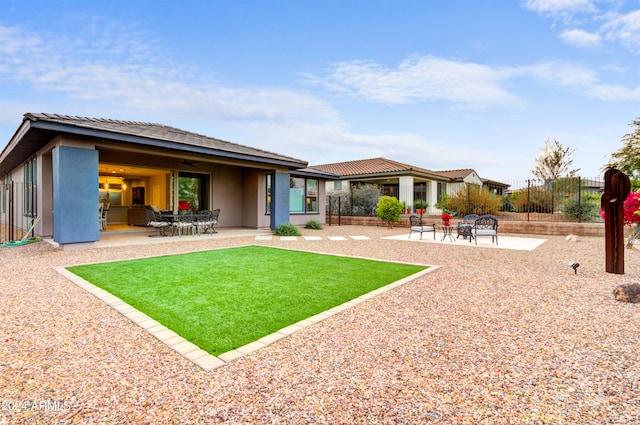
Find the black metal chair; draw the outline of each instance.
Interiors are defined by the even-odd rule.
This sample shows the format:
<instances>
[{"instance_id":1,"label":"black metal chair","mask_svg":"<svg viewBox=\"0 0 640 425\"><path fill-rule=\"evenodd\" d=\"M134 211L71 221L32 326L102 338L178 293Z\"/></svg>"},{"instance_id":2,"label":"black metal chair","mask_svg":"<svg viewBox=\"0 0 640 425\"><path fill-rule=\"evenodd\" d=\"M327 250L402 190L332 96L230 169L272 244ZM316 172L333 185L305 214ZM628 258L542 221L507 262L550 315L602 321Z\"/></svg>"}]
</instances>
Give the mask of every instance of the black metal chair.
<instances>
[{"instance_id":1,"label":"black metal chair","mask_svg":"<svg viewBox=\"0 0 640 425\"><path fill-rule=\"evenodd\" d=\"M184 231L190 232L195 237L195 230L194 217L193 212L189 211L178 214L173 224L174 233L176 229L180 237Z\"/></svg>"},{"instance_id":2,"label":"black metal chair","mask_svg":"<svg viewBox=\"0 0 640 425\"><path fill-rule=\"evenodd\" d=\"M469 214L464 216L462 222L458 223L456 228L457 234L456 238L458 238L462 235L464 239L473 238L472 229L475 224L475 220L481 216L474 214Z\"/></svg>"},{"instance_id":3,"label":"black metal chair","mask_svg":"<svg viewBox=\"0 0 640 425\"><path fill-rule=\"evenodd\" d=\"M167 236L166 232L167 228L171 227L171 222L165 219L161 216L160 212L156 212L152 210L148 210L146 215L150 215L151 220L147 224L147 226L154 227L158 232L154 235L149 236ZM152 215L148 214L151 213Z\"/></svg>"},{"instance_id":4,"label":"black metal chair","mask_svg":"<svg viewBox=\"0 0 640 425\"><path fill-rule=\"evenodd\" d=\"M496 217L492 215L488 214L487 215L483 215L476 219L474 225L472 229L472 235L475 239L476 246L477 244L477 238L484 236L492 236L492 244L495 240L496 245L498 245L498 221Z\"/></svg>"},{"instance_id":5,"label":"black metal chair","mask_svg":"<svg viewBox=\"0 0 640 425\"><path fill-rule=\"evenodd\" d=\"M428 225L423 224L421 217L414 215L409 216L410 222L410 229L409 240L413 232L420 232L420 239L422 239L422 234L428 232L432 232L435 241L435 223Z\"/></svg>"},{"instance_id":6,"label":"black metal chair","mask_svg":"<svg viewBox=\"0 0 640 425\"><path fill-rule=\"evenodd\" d=\"M218 221L220 213L220 209L215 209L212 211L211 218L211 225L210 227L211 233L217 233L216 229L215 231L215 226L218 225Z\"/></svg>"}]
</instances>

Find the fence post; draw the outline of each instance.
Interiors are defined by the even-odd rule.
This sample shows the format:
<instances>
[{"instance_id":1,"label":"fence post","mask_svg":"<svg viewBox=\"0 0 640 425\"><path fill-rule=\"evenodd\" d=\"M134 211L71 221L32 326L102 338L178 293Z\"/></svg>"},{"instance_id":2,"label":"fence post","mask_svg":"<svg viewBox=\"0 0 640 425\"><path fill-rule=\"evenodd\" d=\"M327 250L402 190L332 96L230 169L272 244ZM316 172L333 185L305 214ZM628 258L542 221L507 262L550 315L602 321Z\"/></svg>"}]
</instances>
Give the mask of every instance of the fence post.
<instances>
[{"instance_id":1,"label":"fence post","mask_svg":"<svg viewBox=\"0 0 640 425\"><path fill-rule=\"evenodd\" d=\"M581 193L581 178L582 177L578 176L578 223L581 223L582 210Z\"/></svg>"},{"instance_id":2,"label":"fence post","mask_svg":"<svg viewBox=\"0 0 640 425\"><path fill-rule=\"evenodd\" d=\"M342 196L338 197L338 225L341 226L341 197Z\"/></svg>"},{"instance_id":3,"label":"fence post","mask_svg":"<svg viewBox=\"0 0 640 425\"><path fill-rule=\"evenodd\" d=\"M13 230L14 222L14 185L15 185L13 181L11 181L11 185L9 195L9 201L8 224L7 222L8 230L8 241L14 240L14 228Z\"/></svg>"},{"instance_id":4,"label":"fence post","mask_svg":"<svg viewBox=\"0 0 640 425\"><path fill-rule=\"evenodd\" d=\"M530 180L529 178L527 181L528 186L527 187L527 221L530 221Z\"/></svg>"}]
</instances>

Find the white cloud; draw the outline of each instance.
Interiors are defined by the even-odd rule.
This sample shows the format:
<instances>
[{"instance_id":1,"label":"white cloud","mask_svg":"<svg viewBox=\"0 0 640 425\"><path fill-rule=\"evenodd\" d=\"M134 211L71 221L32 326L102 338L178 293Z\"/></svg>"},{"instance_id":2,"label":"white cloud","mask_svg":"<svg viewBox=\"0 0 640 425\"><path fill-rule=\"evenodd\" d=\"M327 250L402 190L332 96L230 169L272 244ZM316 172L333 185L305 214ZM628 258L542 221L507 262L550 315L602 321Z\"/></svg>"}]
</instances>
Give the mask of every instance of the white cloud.
<instances>
[{"instance_id":1,"label":"white cloud","mask_svg":"<svg viewBox=\"0 0 640 425\"><path fill-rule=\"evenodd\" d=\"M601 38L599 34L591 33L583 30L577 29L567 30L560 34L561 40L567 44L577 47L595 47L599 45L601 41Z\"/></svg>"},{"instance_id":2,"label":"white cloud","mask_svg":"<svg viewBox=\"0 0 640 425\"><path fill-rule=\"evenodd\" d=\"M638 10L622 15L616 15L612 14L608 16L607 22L601 27L604 34L604 38L609 41L619 42L625 47L637 52L640 51L640 10Z\"/></svg>"},{"instance_id":3,"label":"white cloud","mask_svg":"<svg viewBox=\"0 0 640 425\"><path fill-rule=\"evenodd\" d=\"M630 88L632 89L626 87L613 85L598 85L590 88L586 94L590 97L605 101L640 101L640 87Z\"/></svg>"},{"instance_id":4,"label":"white cloud","mask_svg":"<svg viewBox=\"0 0 640 425\"><path fill-rule=\"evenodd\" d=\"M161 59L161 53L154 54L153 47L121 34L108 41L98 37L93 41L66 40L62 38L44 37L25 33L18 28L0 27L0 77L6 80L29 84L41 91L59 92L81 101L117 104L123 111L144 111L150 114L171 110L172 114L222 118L234 120L266 120L285 121L305 118L314 121L335 120L337 115L325 102L306 94L278 87L256 87L238 88L221 86L184 67Z\"/></svg>"},{"instance_id":5,"label":"white cloud","mask_svg":"<svg viewBox=\"0 0 640 425\"><path fill-rule=\"evenodd\" d=\"M525 7L538 13L548 16L567 16L570 14L581 12L588 13L593 13L597 11L597 9L591 0L526 0Z\"/></svg>"},{"instance_id":6,"label":"white cloud","mask_svg":"<svg viewBox=\"0 0 640 425\"><path fill-rule=\"evenodd\" d=\"M517 73L548 83L565 87L588 87L598 83L598 76L596 72L592 70L576 64L562 61L549 61L519 68Z\"/></svg>"},{"instance_id":7,"label":"white cloud","mask_svg":"<svg viewBox=\"0 0 640 425\"><path fill-rule=\"evenodd\" d=\"M372 62L354 61L335 64L329 76L323 79L323 84L331 90L358 95L372 102L392 104L403 104L418 101L445 101L473 108L479 108L498 105L510 105L519 104L519 98L501 86L506 74L501 69L479 64L448 60L430 56L405 60L393 69Z\"/></svg>"}]
</instances>

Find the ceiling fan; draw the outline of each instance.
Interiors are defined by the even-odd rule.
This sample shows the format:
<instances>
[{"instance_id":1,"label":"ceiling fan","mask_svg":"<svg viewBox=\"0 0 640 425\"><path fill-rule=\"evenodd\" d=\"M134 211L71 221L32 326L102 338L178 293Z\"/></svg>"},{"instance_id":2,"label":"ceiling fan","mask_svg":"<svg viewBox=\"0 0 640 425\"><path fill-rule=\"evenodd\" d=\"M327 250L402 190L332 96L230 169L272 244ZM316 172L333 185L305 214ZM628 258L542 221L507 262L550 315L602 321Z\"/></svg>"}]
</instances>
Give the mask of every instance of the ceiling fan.
<instances>
[{"instance_id":1,"label":"ceiling fan","mask_svg":"<svg viewBox=\"0 0 640 425\"><path fill-rule=\"evenodd\" d=\"M183 162L183 164L191 167L195 166L195 164L199 161L190 161L186 159L184 159Z\"/></svg>"}]
</instances>

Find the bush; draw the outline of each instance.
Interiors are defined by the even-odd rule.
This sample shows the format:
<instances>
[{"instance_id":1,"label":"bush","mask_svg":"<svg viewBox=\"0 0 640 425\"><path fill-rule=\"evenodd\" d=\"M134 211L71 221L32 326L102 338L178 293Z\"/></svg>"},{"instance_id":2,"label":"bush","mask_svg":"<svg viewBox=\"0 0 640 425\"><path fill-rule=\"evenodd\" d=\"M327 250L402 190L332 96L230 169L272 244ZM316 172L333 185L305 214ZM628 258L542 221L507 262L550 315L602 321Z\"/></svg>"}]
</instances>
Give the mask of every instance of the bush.
<instances>
[{"instance_id":1,"label":"bush","mask_svg":"<svg viewBox=\"0 0 640 425\"><path fill-rule=\"evenodd\" d=\"M491 193L488 188L478 189L480 187L468 185L463 189L452 195L446 197L442 197L439 205L444 206L443 211L451 213L461 217L470 214L475 214L479 215L488 214L496 214L501 208L503 203L501 196Z\"/></svg>"},{"instance_id":2,"label":"bush","mask_svg":"<svg viewBox=\"0 0 640 425\"><path fill-rule=\"evenodd\" d=\"M317 221L313 220L309 220L305 225L305 229L320 230L322 230L323 227L322 224Z\"/></svg>"},{"instance_id":3,"label":"bush","mask_svg":"<svg viewBox=\"0 0 640 425\"><path fill-rule=\"evenodd\" d=\"M562 211L565 216L570 219L580 221L591 221L599 217L598 211L601 203L599 202L600 196L596 195L590 195L584 194L580 203L575 198L570 198L565 201Z\"/></svg>"},{"instance_id":4,"label":"bush","mask_svg":"<svg viewBox=\"0 0 640 425\"><path fill-rule=\"evenodd\" d=\"M292 223L288 223L279 225L275 228L274 233L277 236L301 236L302 234L298 226Z\"/></svg>"},{"instance_id":5,"label":"bush","mask_svg":"<svg viewBox=\"0 0 640 425\"><path fill-rule=\"evenodd\" d=\"M378 201L376 208L376 214L378 218L382 220L387 221L390 228L392 227L392 222L397 222L401 221L400 216L402 212L403 205L397 198L388 196L382 196Z\"/></svg>"},{"instance_id":6,"label":"bush","mask_svg":"<svg viewBox=\"0 0 640 425\"><path fill-rule=\"evenodd\" d=\"M352 195L352 215L360 215L369 216L373 213L380 196L380 189L378 185L372 184L363 184L353 187L351 195Z\"/></svg>"}]
</instances>

